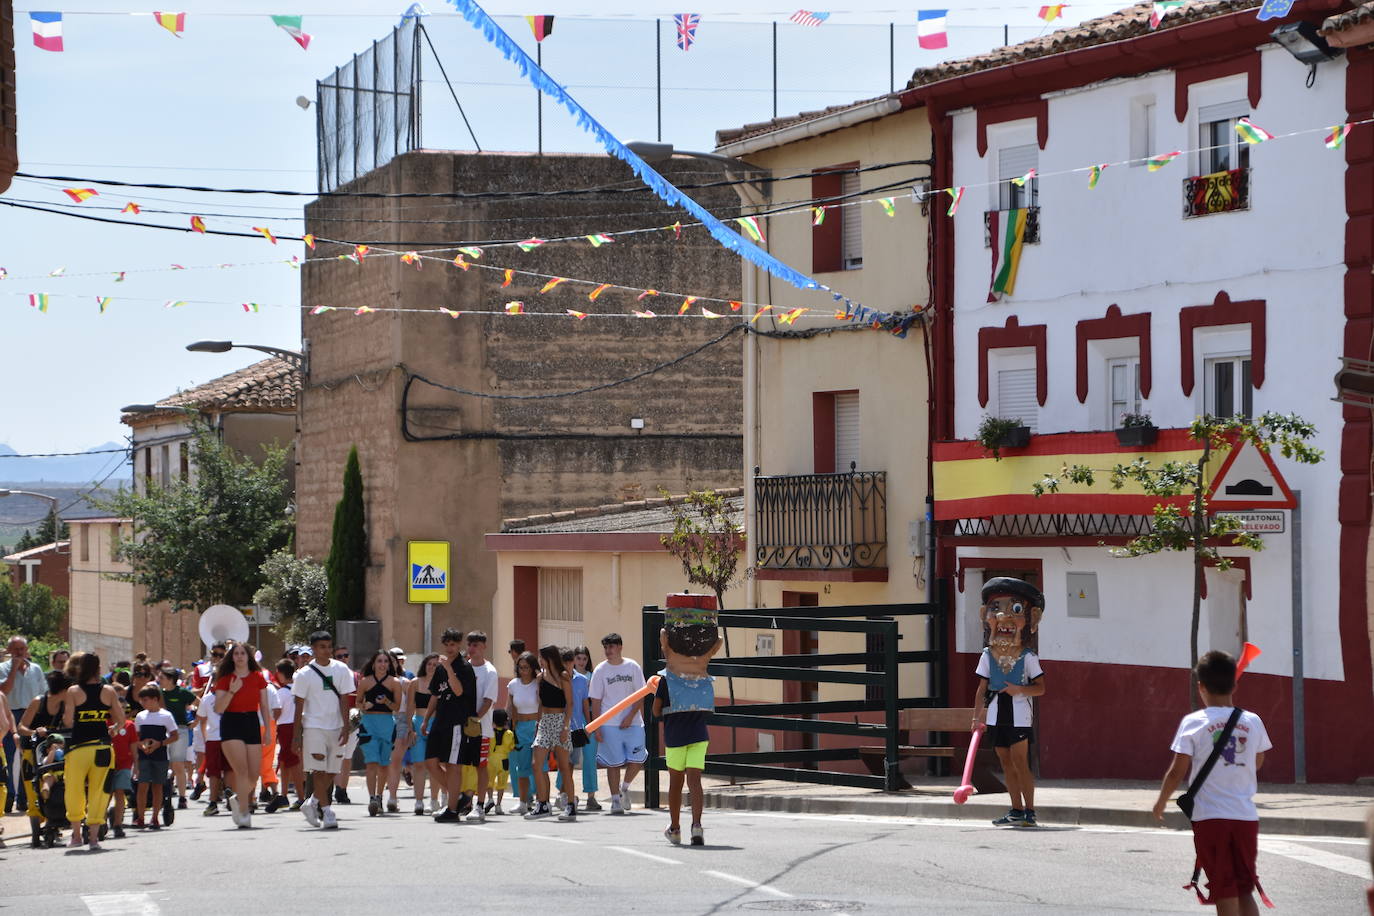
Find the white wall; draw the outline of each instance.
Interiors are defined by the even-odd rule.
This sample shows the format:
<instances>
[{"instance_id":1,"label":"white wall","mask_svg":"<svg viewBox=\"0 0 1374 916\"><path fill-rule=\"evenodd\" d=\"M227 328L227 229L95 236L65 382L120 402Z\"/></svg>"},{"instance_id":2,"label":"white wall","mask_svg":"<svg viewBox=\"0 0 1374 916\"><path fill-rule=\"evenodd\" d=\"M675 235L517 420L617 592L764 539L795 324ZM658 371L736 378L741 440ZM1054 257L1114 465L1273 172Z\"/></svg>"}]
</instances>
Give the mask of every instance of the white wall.
<instances>
[{"instance_id":1,"label":"white wall","mask_svg":"<svg viewBox=\"0 0 1374 916\"><path fill-rule=\"evenodd\" d=\"M1081 405L1076 396L1075 325L1117 304L1125 315L1152 312L1153 390L1144 408L1161 428L1186 426L1203 408L1203 357L1248 343L1248 333L1198 332L1195 344L1195 391L1185 397L1180 384L1179 308L1211 304L1222 289L1234 300L1266 299L1268 347L1265 384L1254 393L1254 412L1296 412L1317 425L1326 461L1312 468L1276 459L1291 486L1303 492L1306 673L1310 677L1340 679L1342 672L1338 624L1337 509L1341 407L1329 400L1343 334L1344 155L1325 149L1320 133L1252 146L1250 210L1183 219L1183 179L1200 173L1196 154L1186 154L1154 174L1143 167L1108 167L1095 190L1088 189L1086 173L1040 179L1041 244L1025 246L1015 295L987 304L990 253L983 245L983 211L993 206L994 191L981 185L995 178L997 148L1034 140L1032 120L989 127L987 157L977 155L975 113L969 110L954 116L954 181L970 187L956 219L956 435L971 439L984 413L995 412L996 360L990 360L992 400L986 410L977 403L978 331L1017 315L1020 325L1048 324L1048 398L1039 415L1039 432L1107 429L1102 358L1111 355L1109 346L1089 355L1090 399ZM1049 608L1041 646L1048 658L1186 667L1191 574L1186 556L1119 560L1089 548L1014 550L963 549L964 556L1034 556L1043 559ZM1132 151L1132 104L1152 96L1155 102L1152 154L1198 147L1197 107L1246 97L1245 77L1231 77L1192 86L1188 119L1180 124L1174 116L1174 74L1162 72L1049 97L1049 142L1038 158L1040 174L1127 159ZM1313 89L1303 87L1306 71L1283 50L1273 46L1262 52L1262 99L1249 117L1274 134L1341 123L1344 118L1344 61L1322 65ZM1249 638L1265 650L1254 670L1290 674L1289 534L1269 537L1267 550L1255 557ZM1098 571L1103 604L1100 621L1064 618L1065 571ZM972 573L966 597L977 590Z\"/></svg>"}]
</instances>

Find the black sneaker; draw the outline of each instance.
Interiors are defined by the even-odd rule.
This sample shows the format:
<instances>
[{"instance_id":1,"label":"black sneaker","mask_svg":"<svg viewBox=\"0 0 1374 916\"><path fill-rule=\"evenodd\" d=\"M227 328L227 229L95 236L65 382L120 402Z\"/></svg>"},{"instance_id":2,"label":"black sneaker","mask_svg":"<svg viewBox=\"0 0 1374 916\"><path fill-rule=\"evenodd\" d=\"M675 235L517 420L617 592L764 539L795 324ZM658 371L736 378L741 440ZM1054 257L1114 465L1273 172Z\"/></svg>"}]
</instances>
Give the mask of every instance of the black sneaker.
<instances>
[{"instance_id":1,"label":"black sneaker","mask_svg":"<svg viewBox=\"0 0 1374 916\"><path fill-rule=\"evenodd\" d=\"M175 817L175 809L169 798L164 803L162 810L164 825L169 827L173 825Z\"/></svg>"},{"instance_id":2,"label":"black sneaker","mask_svg":"<svg viewBox=\"0 0 1374 916\"><path fill-rule=\"evenodd\" d=\"M351 801L345 788L336 786L334 790L334 803L346 805L351 804Z\"/></svg>"},{"instance_id":3,"label":"black sneaker","mask_svg":"<svg viewBox=\"0 0 1374 916\"><path fill-rule=\"evenodd\" d=\"M473 805L473 797L467 793L463 793L459 800L458 815L465 816L471 812Z\"/></svg>"},{"instance_id":4,"label":"black sneaker","mask_svg":"<svg viewBox=\"0 0 1374 916\"><path fill-rule=\"evenodd\" d=\"M1026 809L1023 812L1018 826L1029 827L1039 827L1034 809Z\"/></svg>"},{"instance_id":5,"label":"black sneaker","mask_svg":"<svg viewBox=\"0 0 1374 916\"><path fill-rule=\"evenodd\" d=\"M197 783L194 788L191 795L191 800L199 801L206 789L206 785L203 783Z\"/></svg>"},{"instance_id":6,"label":"black sneaker","mask_svg":"<svg viewBox=\"0 0 1374 916\"><path fill-rule=\"evenodd\" d=\"M999 818L993 820L992 824L996 826L1019 826L1022 824L1024 813L1021 809L1011 809L1007 814Z\"/></svg>"},{"instance_id":7,"label":"black sneaker","mask_svg":"<svg viewBox=\"0 0 1374 916\"><path fill-rule=\"evenodd\" d=\"M297 812L301 810L305 800L299 799L289 805L289 810L293 812Z\"/></svg>"},{"instance_id":8,"label":"black sneaker","mask_svg":"<svg viewBox=\"0 0 1374 916\"><path fill-rule=\"evenodd\" d=\"M113 829L113 837L117 839L125 839L125 832L123 826L117 824Z\"/></svg>"},{"instance_id":9,"label":"black sneaker","mask_svg":"<svg viewBox=\"0 0 1374 916\"><path fill-rule=\"evenodd\" d=\"M258 800L263 803L271 801L273 797L273 793L264 785L259 794Z\"/></svg>"},{"instance_id":10,"label":"black sneaker","mask_svg":"<svg viewBox=\"0 0 1374 916\"><path fill-rule=\"evenodd\" d=\"M284 795L277 795L268 802L265 806L265 813L272 814L289 804L289 800Z\"/></svg>"},{"instance_id":11,"label":"black sneaker","mask_svg":"<svg viewBox=\"0 0 1374 916\"><path fill-rule=\"evenodd\" d=\"M215 816L219 814L219 810L217 804L211 801L203 812L203 816Z\"/></svg>"},{"instance_id":12,"label":"black sneaker","mask_svg":"<svg viewBox=\"0 0 1374 916\"><path fill-rule=\"evenodd\" d=\"M460 821L460 815L452 809L448 808L438 814L434 815L435 822L442 823L456 823Z\"/></svg>"},{"instance_id":13,"label":"black sneaker","mask_svg":"<svg viewBox=\"0 0 1374 916\"><path fill-rule=\"evenodd\" d=\"M186 796L182 795L184 796L180 796L176 807L179 810L185 810L188 808L188 804Z\"/></svg>"},{"instance_id":14,"label":"black sneaker","mask_svg":"<svg viewBox=\"0 0 1374 916\"><path fill-rule=\"evenodd\" d=\"M483 810L485 814L490 815L492 814L495 808L495 801L488 801L484 806Z\"/></svg>"}]
</instances>

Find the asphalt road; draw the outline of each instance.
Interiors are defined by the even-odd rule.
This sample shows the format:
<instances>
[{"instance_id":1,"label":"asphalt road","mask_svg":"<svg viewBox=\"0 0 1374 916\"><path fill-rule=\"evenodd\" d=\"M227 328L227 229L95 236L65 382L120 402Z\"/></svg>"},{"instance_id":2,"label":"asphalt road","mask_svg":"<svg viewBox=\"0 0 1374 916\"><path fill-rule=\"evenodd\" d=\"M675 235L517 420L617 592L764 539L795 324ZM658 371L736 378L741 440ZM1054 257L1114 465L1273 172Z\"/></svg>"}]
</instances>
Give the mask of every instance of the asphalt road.
<instances>
[{"instance_id":1,"label":"asphalt road","mask_svg":"<svg viewBox=\"0 0 1374 916\"><path fill-rule=\"evenodd\" d=\"M408 813L369 818L363 805L340 806L340 830L310 829L300 814L259 815L251 832L234 829L227 816L204 818L196 804L169 829L106 842L103 850L33 850L14 842L0 856L0 910L10 913L156 916L160 913L312 911L380 916L438 913L530 913L553 906L565 912L687 914L815 911L853 914L1200 913L1195 897L1182 889L1192 865L1190 837L1171 831L1043 826L1037 830L1007 830L971 822L706 811L706 847L671 847L662 836L666 814L637 807L627 815L585 814L575 824L493 816L486 825L440 825ZM1369 871L1363 842L1337 839L1261 837L1260 876L1283 914L1363 915Z\"/></svg>"}]
</instances>

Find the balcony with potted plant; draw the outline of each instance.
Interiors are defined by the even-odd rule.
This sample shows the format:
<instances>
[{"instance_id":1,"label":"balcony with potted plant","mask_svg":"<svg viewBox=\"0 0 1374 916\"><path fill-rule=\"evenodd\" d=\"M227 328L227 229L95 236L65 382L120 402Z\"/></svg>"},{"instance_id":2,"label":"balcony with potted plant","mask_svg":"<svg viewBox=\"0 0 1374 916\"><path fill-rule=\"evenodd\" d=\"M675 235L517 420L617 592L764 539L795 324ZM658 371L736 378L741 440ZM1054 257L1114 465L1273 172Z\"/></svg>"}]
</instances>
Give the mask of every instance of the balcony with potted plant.
<instances>
[{"instance_id":1,"label":"balcony with potted plant","mask_svg":"<svg viewBox=\"0 0 1374 916\"><path fill-rule=\"evenodd\" d=\"M1028 446L1031 438L1031 429L1023 424L1020 418L1008 419L987 415L978 427L976 441L982 445L996 460L1000 460L1000 451L1004 448L1024 448Z\"/></svg>"},{"instance_id":2,"label":"balcony with potted plant","mask_svg":"<svg viewBox=\"0 0 1374 916\"><path fill-rule=\"evenodd\" d=\"M1141 448L1153 445L1158 437L1159 431L1148 414L1128 412L1122 415L1119 426L1115 431L1116 439L1121 446L1132 448Z\"/></svg>"}]
</instances>

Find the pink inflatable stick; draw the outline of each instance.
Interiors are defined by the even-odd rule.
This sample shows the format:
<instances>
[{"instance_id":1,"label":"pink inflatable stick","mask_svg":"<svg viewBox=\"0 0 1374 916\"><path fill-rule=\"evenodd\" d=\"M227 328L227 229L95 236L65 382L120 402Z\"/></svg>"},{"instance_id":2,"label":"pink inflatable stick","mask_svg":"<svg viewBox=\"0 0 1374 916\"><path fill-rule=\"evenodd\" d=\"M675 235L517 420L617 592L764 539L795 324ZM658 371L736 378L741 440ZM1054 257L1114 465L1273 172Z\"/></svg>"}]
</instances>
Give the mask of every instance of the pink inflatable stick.
<instances>
[{"instance_id":1,"label":"pink inflatable stick","mask_svg":"<svg viewBox=\"0 0 1374 916\"><path fill-rule=\"evenodd\" d=\"M971 782L972 770L982 734L982 729L973 731L969 748L967 754L961 784L954 792L953 799L956 804L963 805L976 791Z\"/></svg>"}]
</instances>

